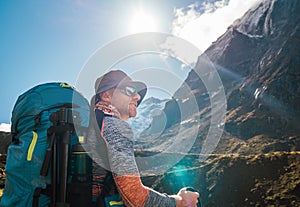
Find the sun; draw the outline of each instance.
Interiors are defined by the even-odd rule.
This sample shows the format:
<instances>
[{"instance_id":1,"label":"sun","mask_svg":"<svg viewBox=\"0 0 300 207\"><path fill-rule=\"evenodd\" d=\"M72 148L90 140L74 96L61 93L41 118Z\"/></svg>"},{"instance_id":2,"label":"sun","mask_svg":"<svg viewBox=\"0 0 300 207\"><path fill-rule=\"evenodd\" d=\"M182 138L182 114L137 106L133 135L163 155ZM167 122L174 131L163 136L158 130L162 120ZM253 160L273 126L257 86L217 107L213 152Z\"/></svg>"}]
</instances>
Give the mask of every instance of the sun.
<instances>
[{"instance_id":1,"label":"sun","mask_svg":"<svg viewBox=\"0 0 300 207\"><path fill-rule=\"evenodd\" d=\"M154 17L147 13L141 9L139 10L134 12L134 13L130 21L130 29L129 27L130 33L153 32L156 32L157 30L157 23Z\"/></svg>"}]
</instances>

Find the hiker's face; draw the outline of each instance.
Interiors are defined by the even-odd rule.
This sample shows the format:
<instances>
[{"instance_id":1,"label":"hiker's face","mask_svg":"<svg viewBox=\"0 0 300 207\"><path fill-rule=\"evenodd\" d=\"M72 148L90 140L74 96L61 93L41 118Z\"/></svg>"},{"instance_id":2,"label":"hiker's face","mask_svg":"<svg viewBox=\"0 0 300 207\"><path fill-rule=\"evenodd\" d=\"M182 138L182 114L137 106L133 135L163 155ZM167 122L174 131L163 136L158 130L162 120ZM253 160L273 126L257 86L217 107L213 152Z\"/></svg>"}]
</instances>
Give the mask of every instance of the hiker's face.
<instances>
[{"instance_id":1,"label":"hiker's face","mask_svg":"<svg viewBox=\"0 0 300 207\"><path fill-rule=\"evenodd\" d=\"M131 96L129 96L121 92L120 90L116 89L112 91L111 101L112 105L117 108L117 109L121 115L121 119L125 121L126 120L131 117L135 117L137 113L137 103L141 98L139 94L137 92L135 95Z\"/></svg>"}]
</instances>

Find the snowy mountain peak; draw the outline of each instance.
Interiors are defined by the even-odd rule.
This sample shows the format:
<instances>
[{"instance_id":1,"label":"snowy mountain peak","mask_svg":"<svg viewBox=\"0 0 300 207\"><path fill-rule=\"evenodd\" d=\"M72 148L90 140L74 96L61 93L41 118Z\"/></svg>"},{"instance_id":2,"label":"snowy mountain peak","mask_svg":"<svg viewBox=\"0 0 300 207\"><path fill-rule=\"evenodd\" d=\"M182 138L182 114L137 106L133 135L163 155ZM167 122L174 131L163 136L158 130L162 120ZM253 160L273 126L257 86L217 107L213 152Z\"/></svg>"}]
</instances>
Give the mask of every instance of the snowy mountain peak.
<instances>
[{"instance_id":1,"label":"snowy mountain peak","mask_svg":"<svg viewBox=\"0 0 300 207\"><path fill-rule=\"evenodd\" d=\"M135 138L138 139L141 133L142 132L148 128L149 128L154 117L161 115L165 106L165 103L170 100L166 99L161 100L159 99L154 97L150 97L142 102L139 106L137 110L137 116L128 120L128 123L130 123L134 132Z\"/></svg>"}]
</instances>

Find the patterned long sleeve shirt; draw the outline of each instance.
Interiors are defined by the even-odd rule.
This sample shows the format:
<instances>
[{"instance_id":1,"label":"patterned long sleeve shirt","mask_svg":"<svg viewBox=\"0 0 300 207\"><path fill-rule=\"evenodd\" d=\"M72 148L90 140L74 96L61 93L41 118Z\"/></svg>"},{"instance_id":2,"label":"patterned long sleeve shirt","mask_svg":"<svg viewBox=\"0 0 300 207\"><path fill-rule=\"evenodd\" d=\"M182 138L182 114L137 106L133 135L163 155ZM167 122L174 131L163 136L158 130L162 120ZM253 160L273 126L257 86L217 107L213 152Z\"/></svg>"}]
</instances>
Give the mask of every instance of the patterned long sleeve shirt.
<instances>
[{"instance_id":1,"label":"patterned long sleeve shirt","mask_svg":"<svg viewBox=\"0 0 300 207\"><path fill-rule=\"evenodd\" d=\"M142 184L140 176L135 159L134 154L134 141L132 129L128 123L114 117L107 117L107 115L104 119L104 125L103 134L104 138L107 143L107 147L108 159L111 171L113 172L114 178L115 183L120 194L126 206L135 207L175 207L176 203L175 199L168 196L160 193L152 189L147 187Z\"/></svg>"}]
</instances>

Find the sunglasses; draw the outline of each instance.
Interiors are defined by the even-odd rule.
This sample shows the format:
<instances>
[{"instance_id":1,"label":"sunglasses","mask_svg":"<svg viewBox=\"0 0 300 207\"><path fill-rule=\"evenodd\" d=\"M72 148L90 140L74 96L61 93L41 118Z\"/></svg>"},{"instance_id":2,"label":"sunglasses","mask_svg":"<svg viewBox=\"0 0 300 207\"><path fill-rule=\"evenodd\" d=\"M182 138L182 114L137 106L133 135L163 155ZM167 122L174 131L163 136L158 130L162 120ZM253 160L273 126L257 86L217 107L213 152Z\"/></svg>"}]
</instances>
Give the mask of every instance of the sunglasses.
<instances>
[{"instance_id":1,"label":"sunglasses","mask_svg":"<svg viewBox=\"0 0 300 207\"><path fill-rule=\"evenodd\" d=\"M131 97L135 96L138 92L136 88L132 86L122 86L124 87L117 88L120 92L126 95Z\"/></svg>"}]
</instances>

